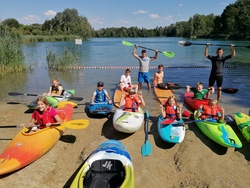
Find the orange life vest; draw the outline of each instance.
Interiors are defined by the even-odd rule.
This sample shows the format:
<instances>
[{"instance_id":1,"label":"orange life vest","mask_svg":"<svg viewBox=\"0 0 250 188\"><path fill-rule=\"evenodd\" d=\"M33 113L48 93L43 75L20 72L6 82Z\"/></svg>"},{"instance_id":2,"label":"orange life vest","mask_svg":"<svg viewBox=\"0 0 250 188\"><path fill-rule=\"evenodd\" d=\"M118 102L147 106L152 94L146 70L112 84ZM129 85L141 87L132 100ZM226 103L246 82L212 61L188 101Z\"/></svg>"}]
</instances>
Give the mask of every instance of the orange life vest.
<instances>
[{"instance_id":1,"label":"orange life vest","mask_svg":"<svg viewBox=\"0 0 250 188\"><path fill-rule=\"evenodd\" d=\"M165 108L166 116L165 118L176 119L177 117L177 107L175 106L171 106L167 104L166 104Z\"/></svg>"},{"instance_id":2,"label":"orange life vest","mask_svg":"<svg viewBox=\"0 0 250 188\"><path fill-rule=\"evenodd\" d=\"M135 95L135 96L132 100L129 96L128 94L125 98L125 110L128 111L132 112L136 112L138 111L138 107L139 107L141 103L137 95Z\"/></svg>"},{"instance_id":3,"label":"orange life vest","mask_svg":"<svg viewBox=\"0 0 250 188\"><path fill-rule=\"evenodd\" d=\"M217 106L211 107L213 106L208 105L204 105L203 107L203 111L201 116L201 120L202 119L212 118L218 120L219 118L218 114L219 114L221 113L219 107Z\"/></svg>"}]
</instances>

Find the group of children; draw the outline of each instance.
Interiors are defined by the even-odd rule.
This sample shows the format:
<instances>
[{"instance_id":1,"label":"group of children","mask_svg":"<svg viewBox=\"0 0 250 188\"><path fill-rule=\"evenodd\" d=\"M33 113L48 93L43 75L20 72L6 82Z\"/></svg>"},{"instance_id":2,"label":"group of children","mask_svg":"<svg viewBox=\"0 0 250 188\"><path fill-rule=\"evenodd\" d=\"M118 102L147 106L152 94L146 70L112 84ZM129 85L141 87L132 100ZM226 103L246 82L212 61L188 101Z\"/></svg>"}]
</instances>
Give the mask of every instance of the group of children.
<instances>
[{"instance_id":1,"label":"group of children","mask_svg":"<svg viewBox=\"0 0 250 188\"><path fill-rule=\"evenodd\" d=\"M137 112L139 106L145 106L145 102L141 92L138 92L138 85L133 85L131 79L130 74L130 70L126 68L125 74L121 76L119 86L122 92L120 103L120 107L121 107L126 111ZM21 126L24 127L31 127L32 130L39 128L50 126L54 123L62 123L62 121L53 108L49 106L48 102L45 96L40 96L36 102L38 107L33 113L31 118L30 123L26 124L22 123ZM197 110L197 116L201 118L201 119L205 119L224 120L224 108L219 108L217 104L219 102L215 99L210 99L208 105L204 105L200 106ZM175 96L170 96L165 104L160 104L161 112L162 116L167 119L178 119L182 118L182 111L183 103L177 103ZM112 101L108 93L104 88L104 83L100 81L97 85L97 89L93 93L91 101L92 104L96 103L105 102L110 103L111 105ZM210 93L214 94L214 88L203 89L203 85L200 81L196 84L196 88L191 88L188 84L186 87L186 92L194 92L194 98L200 100L208 98L210 95ZM63 90L62 86L58 81L54 79L51 86L49 91L46 95L52 96L61 95ZM158 87L163 89L167 89L167 85L159 84L159 82L163 81L163 77L158 75L162 75L162 70L163 66L159 65L159 70L155 75L155 79L159 80L154 82L154 87ZM159 87L160 85L164 87Z\"/></svg>"}]
</instances>

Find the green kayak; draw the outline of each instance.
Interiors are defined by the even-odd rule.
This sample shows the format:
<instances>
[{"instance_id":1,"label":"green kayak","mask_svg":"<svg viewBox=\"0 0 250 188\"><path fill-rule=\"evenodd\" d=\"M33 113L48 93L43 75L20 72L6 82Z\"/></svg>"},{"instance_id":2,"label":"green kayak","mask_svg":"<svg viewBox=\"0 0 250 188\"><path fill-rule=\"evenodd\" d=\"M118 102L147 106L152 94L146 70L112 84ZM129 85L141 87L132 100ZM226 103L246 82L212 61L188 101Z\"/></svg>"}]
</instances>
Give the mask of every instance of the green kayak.
<instances>
[{"instance_id":1,"label":"green kayak","mask_svg":"<svg viewBox=\"0 0 250 188\"><path fill-rule=\"evenodd\" d=\"M203 120L199 119L196 115L197 111L194 112L195 121L200 130L209 138L215 142L221 145L221 146L228 147L241 148L242 146L242 144L240 140L234 131L231 127L231 126L223 122L213 122L210 120Z\"/></svg>"},{"instance_id":2,"label":"green kayak","mask_svg":"<svg viewBox=\"0 0 250 188\"><path fill-rule=\"evenodd\" d=\"M58 102L65 101L69 100L71 96L72 97L75 93L75 90L68 90L64 91L64 92L62 96L46 96L46 98L48 101L50 106L54 107L55 108L57 107L58 103ZM33 109L33 110L37 108L36 101L32 101L31 103L27 104L27 106L29 109Z\"/></svg>"}]
</instances>

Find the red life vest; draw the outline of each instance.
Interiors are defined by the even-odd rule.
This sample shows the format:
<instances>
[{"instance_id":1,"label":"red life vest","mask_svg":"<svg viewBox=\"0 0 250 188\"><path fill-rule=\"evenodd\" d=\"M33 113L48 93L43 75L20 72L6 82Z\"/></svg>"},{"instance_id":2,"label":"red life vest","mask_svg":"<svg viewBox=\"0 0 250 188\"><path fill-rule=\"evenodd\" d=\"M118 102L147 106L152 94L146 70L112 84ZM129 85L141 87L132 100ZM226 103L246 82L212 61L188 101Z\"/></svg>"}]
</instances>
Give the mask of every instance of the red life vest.
<instances>
[{"instance_id":1,"label":"red life vest","mask_svg":"<svg viewBox=\"0 0 250 188\"><path fill-rule=\"evenodd\" d=\"M129 96L128 94L125 98L125 110L128 111L133 112L137 112L138 110L139 104L140 106L140 100L139 100L137 95L135 95L135 96L132 100Z\"/></svg>"},{"instance_id":2,"label":"red life vest","mask_svg":"<svg viewBox=\"0 0 250 188\"><path fill-rule=\"evenodd\" d=\"M176 119L177 117L177 107L175 106L171 106L167 104L166 104L165 108L166 116L165 118Z\"/></svg>"},{"instance_id":3,"label":"red life vest","mask_svg":"<svg viewBox=\"0 0 250 188\"><path fill-rule=\"evenodd\" d=\"M48 123L54 123L57 121L54 119L55 118L50 115L51 107L47 106L49 107L46 109L47 110L41 113L43 114L39 113L39 110L35 110L34 112L34 116L36 120L36 122L38 125L42 125L38 127L41 128L39 129L47 127L45 125Z\"/></svg>"},{"instance_id":4,"label":"red life vest","mask_svg":"<svg viewBox=\"0 0 250 188\"><path fill-rule=\"evenodd\" d=\"M203 107L203 111L201 116L201 120L202 119L212 118L218 120L219 118L218 113L222 113L219 111L221 111L218 106L215 106L213 107L209 105L204 105Z\"/></svg>"}]
</instances>

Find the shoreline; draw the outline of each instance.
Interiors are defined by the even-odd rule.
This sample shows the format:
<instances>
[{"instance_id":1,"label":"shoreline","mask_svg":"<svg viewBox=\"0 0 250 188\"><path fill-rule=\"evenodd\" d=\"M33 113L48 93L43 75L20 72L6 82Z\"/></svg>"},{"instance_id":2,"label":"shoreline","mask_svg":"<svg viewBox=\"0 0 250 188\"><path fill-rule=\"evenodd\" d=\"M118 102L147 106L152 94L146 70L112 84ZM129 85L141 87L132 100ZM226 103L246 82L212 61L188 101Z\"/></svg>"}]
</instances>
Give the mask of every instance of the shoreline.
<instances>
[{"instance_id":1,"label":"shoreline","mask_svg":"<svg viewBox=\"0 0 250 188\"><path fill-rule=\"evenodd\" d=\"M48 187L69 187L70 179L90 153L100 145L104 141L108 139L116 139L121 141L127 148L131 156L134 168L135 178L135 187L226 187L248 187L250 170L250 145L239 131L234 122L230 124L242 142L243 147L239 149L227 148L221 146L213 142L202 133L194 123L186 125L186 135L183 142L175 145L162 141L159 136L157 130L157 118L160 112L158 109L150 111L149 132L148 140L152 145L152 154L144 158L141 154L141 148L145 140L144 125L136 132L132 134L119 133L113 127L112 122L112 118L89 118L85 111L85 106L83 105L74 110L73 119L79 119L86 118L91 122L87 128L80 130L73 130L67 129L64 134L51 150L34 162L20 170L6 176L0 178L0 187L36 187L39 185L44 188ZM27 107L23 104L6 104L6 101L0 101L0 117L1 125L18 125L22 122L29 122L32 113L25 113ZM1 129L0 152L2 153L4 149L20 128L5 129ZM236 107L231 107L225 114L229 114L238 110Z\"/></svg>"}]
</instances>

